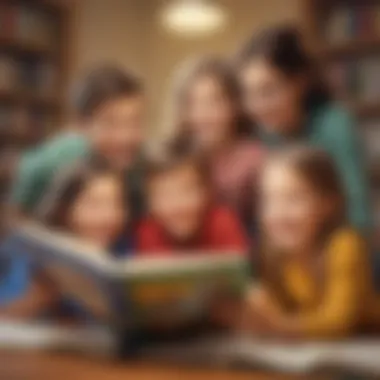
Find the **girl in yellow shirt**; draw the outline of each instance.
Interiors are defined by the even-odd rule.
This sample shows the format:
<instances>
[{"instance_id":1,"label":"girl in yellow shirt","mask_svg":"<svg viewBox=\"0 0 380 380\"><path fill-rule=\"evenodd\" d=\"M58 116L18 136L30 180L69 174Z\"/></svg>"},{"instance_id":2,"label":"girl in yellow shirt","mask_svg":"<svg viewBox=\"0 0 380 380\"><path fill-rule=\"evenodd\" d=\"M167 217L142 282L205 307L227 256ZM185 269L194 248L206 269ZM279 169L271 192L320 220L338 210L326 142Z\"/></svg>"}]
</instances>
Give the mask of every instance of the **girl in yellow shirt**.
<instances>
[{"instance_id":1,"label":"girl in yellow shirt","mask_svg":"<svg viewBox=\"0 0 380 380\"><path fill-rule=\"evenodd\" d=\"M380 324L380 299L376 297L370 273L368 253L366 243L357 232L345 224L345 204L339 177L329 156L323 152L312 148L295 147L272 155L264 169L261 184L261 225L265 247L262 260L262 281L260 286L253 288L249 296L248 309L246 316L245 326L253 333L278 337L331 339L344 337L349 335Z\"/></svg>"}]
</instances>

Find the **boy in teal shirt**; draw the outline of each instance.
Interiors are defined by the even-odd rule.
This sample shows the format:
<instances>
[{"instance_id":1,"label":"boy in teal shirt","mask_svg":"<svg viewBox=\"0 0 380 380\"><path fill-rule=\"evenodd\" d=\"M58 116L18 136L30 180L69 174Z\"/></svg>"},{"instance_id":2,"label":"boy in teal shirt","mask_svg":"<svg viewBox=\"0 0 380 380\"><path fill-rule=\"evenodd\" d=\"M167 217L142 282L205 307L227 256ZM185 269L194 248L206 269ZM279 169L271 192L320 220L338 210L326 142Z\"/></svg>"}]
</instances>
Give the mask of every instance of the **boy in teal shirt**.
<instances>
[{"instance_id":1,"label":"boy in teal shirt","mask_svg":"<svg viewBox=\"0 0 380 380\"><path fill-rule=\"evenodd\" d=\"M91 159L102 160L117 170L125 172L131 198L130 205L135 209L131 211L137 213L141 207L139 184L140 177L137 163L143 140L143 110L144 106L143 89L139 80L131 74L114 67L99 67L89 73L75 89L73 103L79 126L78 130L63 133L28 152L21 158L11 194L10 218L15 218L32 216L35 211L52 180L61 170L81 159ZM45 293L46 288L41 283L35 284L32 280L30 262L16 253L3 251L1 255L3 262L7 262L8 271L2 274L2 283L0 287L0 315L30 317L40 313L43 302L36 303L36 307L30 307L30 299L51 300ZM14 299L17 299L17 308L14 308Z\"/></svg>"},{"instance_id":2,"label":"boy in teal shirt","mask_svg":"<svg viewBox=\"0 0 380 380\"><path fill-rule=\"evenodd\" d=\"M72 131L61 134L22 156L14 184L11 202L15 209L23 214L29 215L41 199L52 178L58 171L79 159L100 158L116 169L123 171L130 176L136 169L136 163L142 143L143 135L143 91L140 82L132 75L113 67L101 67L90 72L78 86L75 90L73 103L80 127L77 131Z\"/></svg>"}]
</instances>

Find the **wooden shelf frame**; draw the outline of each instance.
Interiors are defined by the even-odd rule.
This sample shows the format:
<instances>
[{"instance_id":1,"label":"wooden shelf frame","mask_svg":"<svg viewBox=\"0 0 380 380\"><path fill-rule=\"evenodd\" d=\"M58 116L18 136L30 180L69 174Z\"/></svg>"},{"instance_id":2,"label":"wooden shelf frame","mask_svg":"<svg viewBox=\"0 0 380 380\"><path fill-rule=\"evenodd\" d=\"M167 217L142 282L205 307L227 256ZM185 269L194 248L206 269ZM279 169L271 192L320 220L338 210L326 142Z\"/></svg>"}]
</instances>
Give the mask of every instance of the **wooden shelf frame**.
<instances>
[{"instance_id":1,"label":"wooden shelf frame","mask_svg":"<svg viewBox=\"0 0 380 380\"><path fill-rule=\"evenodd\" d=\"M303 6L303 27L306 37L306 43L312 52L314 52L320 62L321 68L333 60L342 60L363 57L378 54L380 58L380 31L378 36L368 37L359 37L340 43L329 45L324 40L320 26L320 19L327 7L331 7L340 2L335 0L306 0L302 2ZM345 102L348 106L360 118L380 118L380 98L374 102L365 102L358 100L352 100ZM347 94L346 98L352 97L352 94ZM359 2L362 0L355 0Z\"/></svg>"},{"instance_id":2,"label":"wooden shelf frame","mask_svg":"<svg viewBox=\"0 0 380 380\"><path fill-rule=\"evenodd\" d=\"M52 63L55 67L57 71L57 81L54 92L51 96L44 95L31 90L19 88L0 88L0 104L8 105L11 107L19 107L34 108L38 110L46 110L47 113L56 115L57 119L57 125L64 120L66 105L65 97L70 57L70 52L68 47L71 36L71 20L73 16L73 4L71 0L0 0L0 6L5 5L20 5L24 4L48 12L59 24L60 32L59 39L56 45L48 46L27 41L18 40L18 38L0 33L0 54L4 54L13 58L17 61L34 60L34 59ZM19 139L15 139L16 145Z\"/></svg>"},{"instance_id":3,"label":"wooden shelf frame","mask_svg":"<svg viewBox=\"0 0 380 380\"><path fill-rule=\"evenodd\" d=\"M30 91L14 91L0 90L0 101L7 103L10 103L14 105L19 105L34 106L54 108L58 109L61 108L62 102L59 97L43 96Z\"/></svg>"},{"instance_id":4,"label":"wooden shelf frame","mask_svg":"<svg viewBox=\"0 0 380 380\"><path fill-rule=\"evenodd\" d=\"M380 54L380 35L379 37L367 38L361 38L353 39L349 41L338 44L331 45L321 49L320 54L322 59L327 60L339 58L348 58L354 56L360 56L376 54Z\"/></svg>"}]
</instances>

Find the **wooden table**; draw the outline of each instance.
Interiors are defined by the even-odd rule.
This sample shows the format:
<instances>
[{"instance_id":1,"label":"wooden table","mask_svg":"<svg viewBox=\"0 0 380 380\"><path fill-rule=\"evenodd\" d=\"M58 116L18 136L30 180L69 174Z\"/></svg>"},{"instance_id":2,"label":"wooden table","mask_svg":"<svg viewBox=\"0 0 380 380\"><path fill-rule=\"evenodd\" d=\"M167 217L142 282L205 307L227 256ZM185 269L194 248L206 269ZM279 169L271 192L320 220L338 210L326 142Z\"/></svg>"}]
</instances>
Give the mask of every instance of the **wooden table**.
<instances>
[{"instance_id":1,"label":"wooden table","mask_svg":"<svg viewBox=\"0 0 380 380\"><path fill-rule=\"evenodd\" d=\"M143 363L114 362L108 359L85 358L67 355L32 353L8 353L0 352L0 380L7 380L120 380L124 379L129 380L307 380L312 380L311 376L304 376L273 374L248 371L216 370L196 368L163 366Z\"/></svg>"}]
</instances>

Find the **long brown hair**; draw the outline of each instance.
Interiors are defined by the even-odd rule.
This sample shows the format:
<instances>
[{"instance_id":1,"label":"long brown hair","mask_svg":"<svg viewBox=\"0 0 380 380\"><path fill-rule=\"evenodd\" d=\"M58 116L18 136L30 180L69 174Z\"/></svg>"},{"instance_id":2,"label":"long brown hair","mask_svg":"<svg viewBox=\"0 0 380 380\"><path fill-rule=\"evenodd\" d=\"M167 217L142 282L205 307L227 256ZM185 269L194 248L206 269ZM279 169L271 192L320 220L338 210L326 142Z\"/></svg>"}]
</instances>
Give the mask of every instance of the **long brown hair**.
<instances>
[{"instance_id":1,"label":"long brown hair","mask_svg":"<svg viewBox=\"0 0 380 380\"><path fill-rule=\"evenodd\" d=\"M324 222L318 237L317 245L323 249L326 242L333 232L346 222L346 203L343 188L340 177L332 158L325 151L315 148L300 146L293 146L274 153L268 158L268 164L274 164L278 162L294 170L304 179L317 194L331 200L334 206L334 210L331 214ZM264 237L261 267L264 280L267 284L285 305L290 308L292 307L292 301L283 289L282 282L282 274L281 267L282 263L281 256L271 248L269 242L265 242L265 237Z\"/></svg>"},{"instance_id":2,"label":"long brown hair","mask_svg":"<svg viewBox=\"0 0 380 380\"><path fill-rule=\"evenodd\" d=\"M232 68L225 60L212 56L206 56L191 61L185 62L185 65L181 67L176 76L174 82L169 103L169 118L166 122L167 133L166 138L174 140L185 141L189 144L189 132L188 127L183 119L183 108L190 89L193 84L197 79L208 76L213 78L217 81L236 111L236 135L244 137L250 135L250 127L249 122L243 110L241 99L241 93L238 81Z\"/></svg>"}]
</instances>

